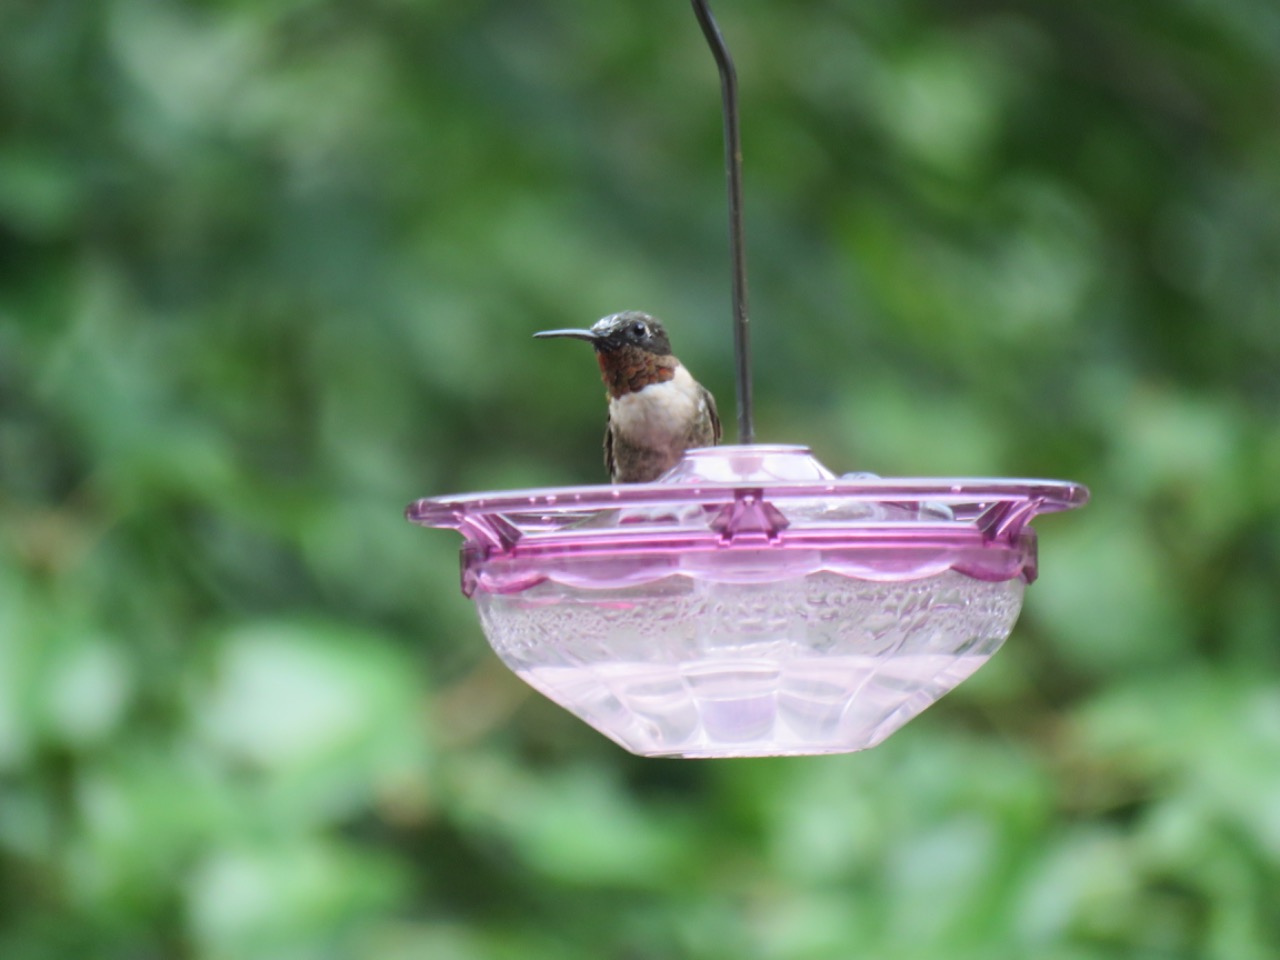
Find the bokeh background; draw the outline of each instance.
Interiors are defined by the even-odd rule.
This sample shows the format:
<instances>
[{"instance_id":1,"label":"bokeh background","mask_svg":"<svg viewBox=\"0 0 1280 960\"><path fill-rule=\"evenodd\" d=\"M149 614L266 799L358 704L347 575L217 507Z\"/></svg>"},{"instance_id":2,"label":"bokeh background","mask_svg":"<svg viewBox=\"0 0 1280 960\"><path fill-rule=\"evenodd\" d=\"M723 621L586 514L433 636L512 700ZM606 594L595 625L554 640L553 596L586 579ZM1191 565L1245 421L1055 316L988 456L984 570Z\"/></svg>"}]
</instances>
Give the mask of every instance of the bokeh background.
<instances>
[{"instance_id":1,"label":"bokeh background","mask_svg":"<svg viewBox=\"0 0 1280 960\"><path fill-rule=\"evenodd\" d=\"M1039 520L1043 567L1012 640L978 676L873 752L840 757L726 762L639 761L528 691L495 662L457 585L457 537L402 522L409 499L459 490L597 482L604 397L586 348L530 341L531 332L641 307L666 319L681 355L733 416L719 85L688 4L679 0L3 0L0 4L0 956L7 960L720 960L1103 960L1266 960L1280 955L1280 13L1273 0L1204 0L1074 5L1047 0L721 1L717 10L741 73L759 438L807 444L837 472L1060 477L1090 484L1095 501L1082 512Z\"/></svg>"}]
</instances>

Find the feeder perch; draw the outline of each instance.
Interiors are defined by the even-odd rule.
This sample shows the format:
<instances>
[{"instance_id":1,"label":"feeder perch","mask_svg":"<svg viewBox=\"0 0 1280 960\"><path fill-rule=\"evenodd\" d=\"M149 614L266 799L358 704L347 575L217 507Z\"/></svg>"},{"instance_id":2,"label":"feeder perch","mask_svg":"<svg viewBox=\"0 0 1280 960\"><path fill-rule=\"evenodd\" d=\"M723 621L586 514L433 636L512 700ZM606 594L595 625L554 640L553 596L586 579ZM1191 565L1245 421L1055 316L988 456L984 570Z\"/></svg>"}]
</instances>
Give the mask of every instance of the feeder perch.
<instances>
[{"instance_id":1,"label":"feeder perch","mask_svg":"<svg viewBox=\"0 0 1280 960\"><path fill-rule=\"evenodd\" d=\"M864 474L837 477L801 446L755 445L753 436L736 74L706 0L691 2L719 67L723 95L740 445L689 450L675 467L655 483L510 491L424 499L409 505L407 517L422 526L453 528L462 533L462 589L476 604L486 636L501 660L529 684L633 753L647 756L728 757L837 753L873 747L973 673L1003 644L1019 615L1025 586L1037 577L1034 515L1079 507L1089 498L1086 488L1068 482L1001 479L882 479Z\"/></svg>"}]
</instances>

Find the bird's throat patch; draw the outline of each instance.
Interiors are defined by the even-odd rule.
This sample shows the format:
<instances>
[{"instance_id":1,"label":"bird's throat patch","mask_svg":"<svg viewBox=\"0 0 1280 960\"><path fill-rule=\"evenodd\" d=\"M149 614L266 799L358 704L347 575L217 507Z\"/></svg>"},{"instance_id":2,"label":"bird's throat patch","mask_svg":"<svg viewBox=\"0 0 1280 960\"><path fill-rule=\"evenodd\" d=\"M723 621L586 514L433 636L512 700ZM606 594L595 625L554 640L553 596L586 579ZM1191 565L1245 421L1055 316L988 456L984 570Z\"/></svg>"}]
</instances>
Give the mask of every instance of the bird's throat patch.
<instances>
[{"instance_id":1,"label":"bird's throat patch","mask_svg":"<svg viewBox=\"0 0 1280 960\"><path fill-rule=\"evenodd\" d=\"M597 352L597 358L610 398L616 398L638 391L651 384L672 380L678 361L671 355L661 356L639 348L626 347L612 352Z\"/></svg>"}]
</instances>

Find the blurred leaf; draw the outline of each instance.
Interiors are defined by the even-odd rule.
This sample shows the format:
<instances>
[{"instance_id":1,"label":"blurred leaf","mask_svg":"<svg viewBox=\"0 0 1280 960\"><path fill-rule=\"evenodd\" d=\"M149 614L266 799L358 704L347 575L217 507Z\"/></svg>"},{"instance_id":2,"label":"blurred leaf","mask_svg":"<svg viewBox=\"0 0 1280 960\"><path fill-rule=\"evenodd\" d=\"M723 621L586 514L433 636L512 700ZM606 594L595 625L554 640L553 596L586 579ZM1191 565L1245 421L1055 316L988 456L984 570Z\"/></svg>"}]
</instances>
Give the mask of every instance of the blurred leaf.
<instances>
[{"instance_id":1,"label":"blurred leaf","mask_svg":"<svg viewBox=\"0 0 1280 960\"><path fill-rule=\"evenodd\" d=\"M332 625L308 627L300 624L266 623L239 627L221 645L213 685L197 702L197 724L212 746L227 757L261 773L266 782L297 815L330 817L363 802L384 783L402 776L405 768L424 762L424 721L407 659L376 637Z\"/></svg>"}]
</instances>

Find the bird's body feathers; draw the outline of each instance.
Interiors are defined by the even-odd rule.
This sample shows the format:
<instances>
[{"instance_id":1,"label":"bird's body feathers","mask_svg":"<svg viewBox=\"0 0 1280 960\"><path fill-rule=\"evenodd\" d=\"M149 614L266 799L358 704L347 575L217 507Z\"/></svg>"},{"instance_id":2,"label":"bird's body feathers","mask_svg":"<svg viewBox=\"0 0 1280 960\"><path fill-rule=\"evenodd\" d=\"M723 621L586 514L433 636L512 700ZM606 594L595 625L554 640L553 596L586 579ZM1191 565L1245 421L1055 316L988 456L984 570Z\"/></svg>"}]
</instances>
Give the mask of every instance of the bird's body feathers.
<instances>
[{"instance_id":1,"label":"bird's body feathers","mask_svg":"<svg viewBox=\"0 0 1280 960\"><path fill-rule=\"evenodd\" d=\"M713 445L720 440L721 428L713 396L693 378L678 361L670 379L651 383L637 390L610 398L608 419L605 435L605 458L606 466L614 482L645 482L656 479L677 463L686 449Z\"/></svg>"}]
</instances>

